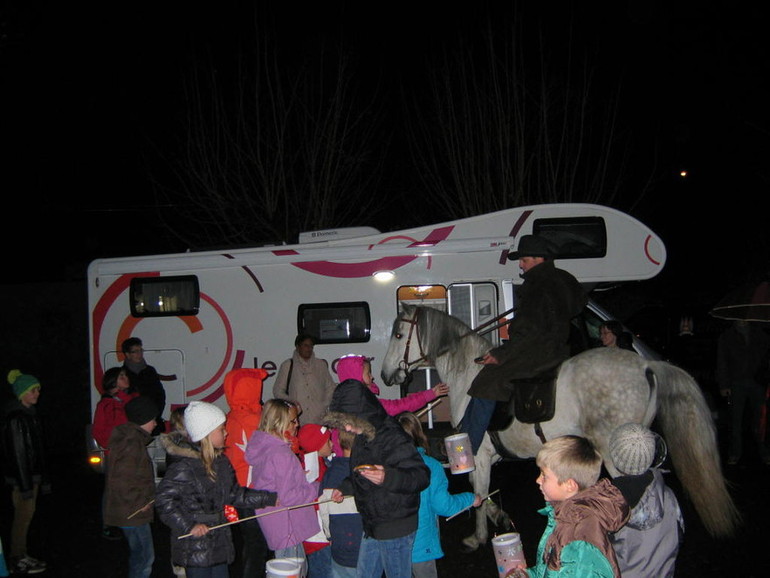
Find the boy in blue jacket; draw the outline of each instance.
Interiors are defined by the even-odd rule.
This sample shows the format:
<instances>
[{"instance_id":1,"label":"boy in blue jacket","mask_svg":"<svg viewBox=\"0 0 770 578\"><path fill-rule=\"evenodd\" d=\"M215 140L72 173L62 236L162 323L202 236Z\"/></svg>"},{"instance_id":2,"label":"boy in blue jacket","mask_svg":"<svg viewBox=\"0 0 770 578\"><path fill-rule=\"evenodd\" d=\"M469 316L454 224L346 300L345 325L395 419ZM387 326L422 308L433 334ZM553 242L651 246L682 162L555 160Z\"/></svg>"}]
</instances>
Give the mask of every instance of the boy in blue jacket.
<instances>
[{"instance_id":1,"label":"boy in blue jacket","mask_svg":"<svg viewBox=\"0 0 770 578\"><path fill-rule=\"evenodd\" d=\"M339 443L342 449L342 455L336 455L331 461L322 481L322 492L319 509L325 534L331 540L332 570L332 578L355 578L359 551L363 532L363 523L352 496L348 496L340 503L325 500L330 499L334 489L339 487L343 480L350 475L350 456L355 434L347 431L339 431Z\"/></svg>"}]
</instances>

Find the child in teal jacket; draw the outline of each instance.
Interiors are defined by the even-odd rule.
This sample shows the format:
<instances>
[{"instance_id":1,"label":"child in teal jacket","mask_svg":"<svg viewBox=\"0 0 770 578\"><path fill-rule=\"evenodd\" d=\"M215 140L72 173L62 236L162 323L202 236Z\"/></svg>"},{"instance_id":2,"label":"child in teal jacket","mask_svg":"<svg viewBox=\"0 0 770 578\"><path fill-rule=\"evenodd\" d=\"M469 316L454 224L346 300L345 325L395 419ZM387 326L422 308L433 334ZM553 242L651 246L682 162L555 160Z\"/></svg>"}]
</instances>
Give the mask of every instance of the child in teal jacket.
<instances>
[{"instance_id":1,"label":"child in teal jacket","mask_svg":"<svg viewBox=\"0 0 770 578\"><path fill-rule=\"evenodd\" d=\"M412 412L402 412L396 416L403 429L411 436L421 457L430 471L430 485L421 492L418 516L418 526L412 551L412 578L433 578L437 577L436 560L444 556L440 543L439 516L451 516L471 507L478 507L482 501L480 497L470 492L451 494L448 490L448 482L445 471L438 461L427 454L428 442L419 420Z\"/></svg>"},{"instance_id":2,"label":"child in teal jacket","mask_svg":"<svg viewBox=\"0 0 770 578\"><path fill-rule=\"evenodd\" d=\"M547 525L539 543L535 565L526 569L513 570L507 575L511 577L527 576L531 578L560 578L573 577L620 578L620 572L609 534L617 531L626 523L629 513L628 505L619 490L607 478L597 482L601 472L602 458L587 439L571 435L550 439L538 453L536 461L541 473L536 480L548 505L539 512L548 517Z\"/></svg>"}]
</instances>

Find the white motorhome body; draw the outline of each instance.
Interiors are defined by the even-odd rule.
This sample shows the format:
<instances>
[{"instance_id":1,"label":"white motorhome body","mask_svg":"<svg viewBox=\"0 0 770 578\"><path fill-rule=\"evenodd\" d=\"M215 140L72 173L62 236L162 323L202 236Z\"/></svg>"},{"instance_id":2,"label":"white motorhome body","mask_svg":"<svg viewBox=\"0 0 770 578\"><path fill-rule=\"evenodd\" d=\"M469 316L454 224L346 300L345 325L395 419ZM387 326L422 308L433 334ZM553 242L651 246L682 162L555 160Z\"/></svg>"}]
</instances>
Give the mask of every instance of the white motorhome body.
<instances>
[{"instance_id":1,"label":"white motorhome body","mask_svg":"<svg viewBox=\"0 0 770 578\"><path fill-rule=\"evenodd\" d=\"M374 357L372 374L379 377L381 361L401 302L429 304L440 307L475 327L512 307L514 296L513 285L520 282L518 263L506 258L523 234L537 234L549 237L558 247L557 265L573 273L589 290L599 284L650 279L660 272L667 258L663 242L652 230L628 215L607 207L588 204L551 204L522 207L439 224L386 233L367 228L355 232L330 230L311 234L315 242L224 251L211 251L95 260L88 268L88 283L92 411L99 399L101 378L106 368L122 364L121 342L132 335L142 338L146 360L162 374L176 374L177 380L164 382L167 395L166 417L173 406L203 399L228 410L222 384L227 371L241 367L261 367L269 371L262 398L270 398L278 366L292 354L295 335L310 332L317 338L315 356L328 360L334 371L334 361L350 352ZM394 398L401 395L395 388L382 387L382 397ZM492 335L494 341L505 337L505 329Z\"/></svg>"}]
</instances>

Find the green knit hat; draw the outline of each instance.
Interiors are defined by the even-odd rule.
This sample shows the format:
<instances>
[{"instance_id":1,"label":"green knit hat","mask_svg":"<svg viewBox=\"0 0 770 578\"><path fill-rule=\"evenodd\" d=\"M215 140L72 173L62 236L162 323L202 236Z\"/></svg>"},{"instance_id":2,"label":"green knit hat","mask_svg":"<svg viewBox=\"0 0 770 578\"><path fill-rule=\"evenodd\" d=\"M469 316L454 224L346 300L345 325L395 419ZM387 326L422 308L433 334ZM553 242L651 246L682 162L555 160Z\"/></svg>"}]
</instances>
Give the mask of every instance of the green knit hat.
<instances>
[{"instance_id":1,"label":"green knit hat","mask_svg":"<svg viewBox=\"0 0 770 578\"><path fill-rule=\"evenodd\" d=\"M9 372L8 377L8 381L11 385L16 396L19 399L28 392L35 387L40 387L39 381L33 376L25 374L22 374L20 370L14 369Z\"/></svg>"}]
</instances>

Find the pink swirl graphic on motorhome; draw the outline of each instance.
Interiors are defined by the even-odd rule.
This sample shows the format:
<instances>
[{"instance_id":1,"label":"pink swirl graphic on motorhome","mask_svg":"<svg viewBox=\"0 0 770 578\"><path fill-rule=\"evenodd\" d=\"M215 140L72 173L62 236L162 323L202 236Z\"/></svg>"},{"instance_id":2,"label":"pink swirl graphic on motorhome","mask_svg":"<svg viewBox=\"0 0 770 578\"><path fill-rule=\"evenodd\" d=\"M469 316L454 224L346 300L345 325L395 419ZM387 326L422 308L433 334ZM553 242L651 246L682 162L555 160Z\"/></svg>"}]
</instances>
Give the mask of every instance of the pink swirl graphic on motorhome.
<instances>
[{"instance_id":1,"label":"pink swirl graphic on motorhome","mask_svg":"<svg viewBox=\"0 0 770 578\"><path fill-rule=\"evenodd\" d=\"M312 261L291 263L293 266L314 274L338 278L358 278L372 276L375 272L385 270L395 270L421 257L421 255L401 256L385 257L360 263L339 263L328 261ZM453 230L454 226L435 228L422 240L417 240L401 235L396 235L385 238L376 244L378 245L397 239L412 241L409 247L417 248L434 246L447 238ZM275 255L292 255L301 256L300 252L293 250L276 250ZM430 257L428 257L428 270L430 267ZM370 245L370 249L376 245Z\"/></svg>"}]
</instances>

